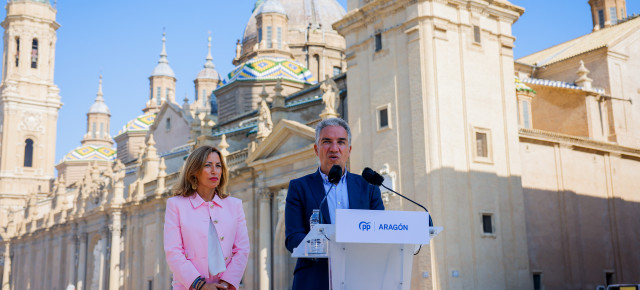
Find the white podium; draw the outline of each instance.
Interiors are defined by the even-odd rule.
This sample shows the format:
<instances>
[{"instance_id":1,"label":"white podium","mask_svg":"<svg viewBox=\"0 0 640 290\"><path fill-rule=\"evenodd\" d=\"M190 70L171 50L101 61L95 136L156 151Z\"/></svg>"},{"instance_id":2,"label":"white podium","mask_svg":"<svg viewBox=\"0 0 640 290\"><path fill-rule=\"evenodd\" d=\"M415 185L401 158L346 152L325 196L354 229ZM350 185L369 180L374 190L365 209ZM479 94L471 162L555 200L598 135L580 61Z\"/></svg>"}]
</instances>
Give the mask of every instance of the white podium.
<instances>
[{"instance_id":1,"label":"white podium","mask_svg":"<svg viewBox=\"0 0 640 290\"><path fill-rule=\"evenodd\" d=\"M336 224L325 224L317 225L305 238L293 252L292 257L301 258L329 258L330 287L335 290L374 289L410 289L413 255L419 245L428 245L430 240L442 231L442 227L429 227L429 216L427 212L362 210L337 209L336 214ZM326 253L320 254L309 253L310 245L317 245L318 239L328 239L328 248Z\"/></svg>"}]
</instances>

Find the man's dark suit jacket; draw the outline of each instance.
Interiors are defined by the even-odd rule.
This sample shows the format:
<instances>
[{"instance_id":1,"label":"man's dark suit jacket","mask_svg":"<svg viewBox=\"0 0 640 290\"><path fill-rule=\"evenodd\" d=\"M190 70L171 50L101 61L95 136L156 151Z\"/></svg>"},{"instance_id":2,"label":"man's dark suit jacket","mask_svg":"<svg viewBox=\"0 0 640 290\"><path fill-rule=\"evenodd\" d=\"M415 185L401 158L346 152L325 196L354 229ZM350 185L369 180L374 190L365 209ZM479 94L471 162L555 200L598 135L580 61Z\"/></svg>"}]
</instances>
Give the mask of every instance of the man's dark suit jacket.
<instances>
[{"instance_id":1,"label":"man's dark suit jacket","mask_svg":"<svg viewBox=\"0 0 640 290\"><path fill-rule=\"evenodd\" d=\"M289 185L285 209L285 233L286 237L285 244L287 249L291 252L298 246L310 230L309 220L313 210L318 208L325 195L323 181L319 170L314 173L292 180ZM329 289L328 259L298 259L294 272L293 290ZM379 188L368 183L358 174L347 173L346 179L349 204L349 209L361 209L384 210ZM321 209L323 220L330 222L330 216L326 201Z\"/></svg>"}]
</instances>

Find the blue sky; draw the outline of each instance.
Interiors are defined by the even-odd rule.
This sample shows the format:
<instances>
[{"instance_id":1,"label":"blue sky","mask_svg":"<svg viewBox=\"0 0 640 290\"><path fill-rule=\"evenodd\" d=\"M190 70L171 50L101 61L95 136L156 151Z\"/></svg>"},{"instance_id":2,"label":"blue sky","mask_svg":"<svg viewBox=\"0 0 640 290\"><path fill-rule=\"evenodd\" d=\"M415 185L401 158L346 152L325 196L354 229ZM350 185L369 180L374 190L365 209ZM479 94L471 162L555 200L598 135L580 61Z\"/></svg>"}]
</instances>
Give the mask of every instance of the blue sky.
<instances>
[{"instance_id":1,"label":"blue sky","mask_svg":"<svg viewBox=\"0 0 640 290\"><path fill-rule=\"evenodd\" d=\"M149 94L148 78L159 57L163 27L167 35L167 50L169 62L177 77L176 99L181 101L186 93L192 102L194 93L193 80L202 67L206 57L208 31L211 31L213 40L212 55L217 71L225 76L233 67L231 61L235 54L235 42L241 37L256 0L239 0L229 1L207 0L170 1L166 0L146 1L81 1L59 0L57 4L57 20L61 25L57 35L55 81L61 90L63 106L59 113L56 152L56 163L68 152L79 145L86 130L86 113L96 97L99 75L103 74L103 89L105 101L111 110L111 133L114 137L126 122L140 115ZM515 57L521 57L548 47L591 32L591 17L587 0L538 1L534 0L511 0L514 4L524 7L527 12L513 25L513 34L516 38ZM627 11L640 13L640 1L630 0L627 4ZM0 9L0 18L4 19L6 10ZM345 8L347 0L338 0Z\"/></svg>"}]
</instances>

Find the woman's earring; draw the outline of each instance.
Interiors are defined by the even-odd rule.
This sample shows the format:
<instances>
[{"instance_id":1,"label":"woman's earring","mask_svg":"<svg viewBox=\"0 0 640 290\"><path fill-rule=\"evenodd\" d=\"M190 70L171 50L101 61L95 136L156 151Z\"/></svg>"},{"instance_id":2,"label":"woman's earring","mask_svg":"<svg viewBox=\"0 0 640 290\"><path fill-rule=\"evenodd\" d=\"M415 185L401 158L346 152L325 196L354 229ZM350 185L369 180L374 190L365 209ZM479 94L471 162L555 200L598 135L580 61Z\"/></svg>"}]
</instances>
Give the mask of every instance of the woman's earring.
<instances>
[{"instance_id":1,"label":"woman's earring","mask_svg":"<svg viewBox=\"0 0 640 290\"><path fill-rule=\"evenodd\" d=\"M191 183L191 186L193 190L196 190L197 188L197 180L195 180L195 181Z\"/></svg>"}]
</instances>

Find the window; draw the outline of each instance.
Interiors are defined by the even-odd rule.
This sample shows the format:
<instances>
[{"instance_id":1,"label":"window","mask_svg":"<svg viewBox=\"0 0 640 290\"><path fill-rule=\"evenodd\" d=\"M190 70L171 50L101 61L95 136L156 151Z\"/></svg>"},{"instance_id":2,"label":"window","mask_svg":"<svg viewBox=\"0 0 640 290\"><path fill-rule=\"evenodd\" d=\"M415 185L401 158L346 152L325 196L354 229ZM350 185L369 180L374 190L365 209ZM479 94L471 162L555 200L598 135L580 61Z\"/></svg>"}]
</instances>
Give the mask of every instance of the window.
<instances>
[{"instance_id":1,"label":"window","mask_svg":"<svg viewBox=\"0 0 640 290\"><path fill-rule=\"evenodd\" d=\"M382 43L381 34L380 32L375 34L375 51L377 52L381 50L382 50Z\"/></svg>"},{"instance_id":2,"label":"window","mask_svg":"<svg viewBox=\"0 0 640 290\"><path fill-rule=\"evenodd\" d=\"M19 66L19 62L20 46L20 38L18 37L16 37L16 47L15 62L15 66L17 67Z\"/></svg>"},{"instance_id":3,"label":"window","mask_svg":"<svg viewBox=\"0 0 640 290\"><path fill-rule=\"evenodd\" d=\"M387 128L388 126L388 110L389 109L385 108L379 111L379 127L382 128Z\"/></svg>"},{"instance_id":4,"label":"window","mask_svg":"<svg viewBox=\"0 0 640 290\"><path fill-rule=\"evenodd\" d=\"M598 13L598 19L599 27L602 28L604 27L604 23L605 21L604 16L604 12L603 10L599 10Z\"/></svg>"},{"instance_id":5,"label":"window","mask_svg":"<svg viewBox=\"0 0 640 290\"><path fill-rule=\"evenodd\" d=\"M273 47L272 34L272 28L273 27L269 26L267 28L266 34L267 33L266 37L267 39L267 48L271 48Z\"/></svg>"},{"instance_id":6,"label":"window","mask_svg":"<svg viewBox=\"0 0 640 290\"><path fill-rule=\"evenodd\" d=\"M531 128L530 116L529 103L528 101L523 101L522 104L523 118L522 116L523 126L525 128Z\"/></svg>"},{"instance_id":7,"label":"window","mask_svg":"<svg viewBox=\"0 0 640 290\"><path fill-rule=\"evenodd\" d=\"M165 93L165 98L163 99L167 100L169 99L170 89L168 88L166 88Z\"/></svg>"},{"instance_id":8,"label":"window","mask_svg":"<svg viewBox=\"0 0 640 290\"><path fill-rule=\"evenodd\" d=\"M260 27L258 30L258 43L262 42L262 30Z\"/></svg>"},{"instance_id":9,"label":"window","mask_svg":"<svg viewBox=\"0 0 640 290\"><path fill-rule=\"evenodd\" d=\"M314 61L314 63L316 70L316 75L318 80L319 80L321 76L320 71L320 59L319 55L315 54L313 57Z\"/></svg>"},{"instance_id":10,"label":"window","mask_svg":"<svg viewBox=\"0 0 640 290\"><path fill-rule=\"evenodd\" d=\"M94 138L96 138L96 123L92 123L91 137Z\"/></svg>"},{"instance_id":11,"label":"window","mask_svg":"<svg viewBox=\"0 0 640 290\"><path fill-rule=\"evenodd\" d=\"M494 234L494 231L492 223L492 214L490 214L484 213L486 214L482 214L482 223L483 233L486 234Z\"/></svg>"},{"instance_id":12,"label":"window","mask_svg":"<svg viewBox=\"0 0 640 290\"><path fill-rule=\"evenodd\" d=\"M533 273L533 282L534 290L541 290L542 288L542 280L541 273Z\"/></svg>"},{"instance_id":13,"label":"window","mask_svg":"<svg viewBox=\"0 0 640 290\"><path fill-rule=\"evenodd\" d=\"M472 148L473 159L475 162L488 163L493 163L491 139L491 133L489 129L484 128L480 128L474 127L471 132Z\"/></svg>"},{"instance_id":14,"label":"window","mask_svg":"<svg viewBox=\"0 0 640 290\"><path fill-rule=\"evenodd\" d=\"M204 89L203 88L201 98L202 100L203 105L206 101L206 93Z\"/></svg>"},{"instance_id":15,"label":"window","mask_svg":"<svg viewBox=\"0 0 640 290\"><path fill-rule=\"evenodd\" d=\"M157 105L160 105L161 103L161 88L159 87L157 87L157 92L156 101Z\"/></svg>"},{"instance_id":16,"label":"window","mask_svg":"<svg viewBox=\"0 0 640 290\"><path fill-rule=\"evenodd\" d=\"M32 167L33 165L33 155L34 141L31 139L26 139L25 141L24 160L24 167Z\"/></svg>"},{"instance_id":17,"label":"window","mask_svg":"<svg viewBox=\"0 0 640 290\"><path fill-rule=\"evenodd\" d=\"M104 123L100 123L100 126L99 137L102 138L104 137Z\"/></svg>"},{"instance_id":18,"label":"window","mask_svg":"<svg viewBox=\"0 0 640 290\"><path fill-rule=\"evenodd\" d=\"M31 68L37 68L38 54L38 41L37 39L33 39L32 44L31 63Z\"/></svg>"},{"instance_id":19,"label":"window","mask_svg":"<svg viewBox=\"0 0 640 290\"><path fill-rule=\"evenodd\" d=\"M481 34L480 27L478 25L474 25L473 27L474 37L474 42L477 43L481 43Z\"/></svg>"},{"instance_id":20,"label":"window","mask_svg":"<svg viewBox=\"0 0 640 290\"><path fill-rule=\"evenodd\" d=\"M335 76L341 74L341 67L333 67L333 76Z\"/></svg>"},{"instance_id":21,"label":"window","mask_svg":"<svg viewBox=\"0 0 640 290\"><path fill-rule=\"evenodd\" d=\"M617 17L617 9L615 7L611 7L610 10L610 15L611 23L612 25L617 23L618 18Z\"/></svg>"},{"instance_id":22,"label":"window","mask_svg":"<svg viewBox=\"0 0 640 290\"><path fill-rule=\"evenodd\" d=\"M170 130L171 128L171 120L172 119L168 118L166 120L166 130Z\"/></svg>"},{"instance_id":23,"label":"window","mask_svg":"<svg viewBox=\"0 0 640 290\"><path fill-rule=\"evenodd\" d=\"M282 49L282 29L281 27L277 27L277 37L278 49Z\"/></svg>"},{"instance_id":24,"label":"window","mask_svg":"<svg viewBox=\"0 0 640 290\"><path fill-rule=\"evenodd\" d=\"M620 11L620 18L623 19L627 17L625 17L624 8L621 8Z\"/></svg>"},{"instance_id":25,"label":"window","mask_svg":"<svg viewBox=\"0 0 640 290\"><path fill-rule=\"evenodd\" d=\"M475 133L476 137L476 155L479 157L488 157L487 138L487 134L482 132L477 132Z\"/></svg>"},{"instance_id":26,"label":"window","mask_svg":"<svg viewBox=\"0 0 640 290\"><path fill-rule=\"evenodd\" d=\"M152 280L148 280L148 290L153 290L153 282Z\"/></svg>"},{"instance_id":27,"label":"window","mask_svg":"<svg viewBox=\"0 0 640 290\"><path fill-rule=\"evenodd\" d=\"M391 122L389 104L385 104L376 108L377 126L377 130L379 131L391 128Z\"/></svg>"}]
</instances>

